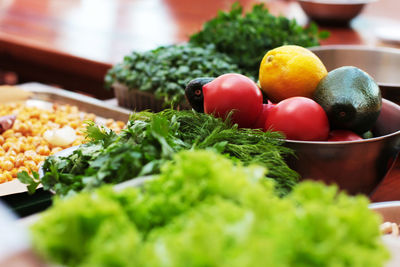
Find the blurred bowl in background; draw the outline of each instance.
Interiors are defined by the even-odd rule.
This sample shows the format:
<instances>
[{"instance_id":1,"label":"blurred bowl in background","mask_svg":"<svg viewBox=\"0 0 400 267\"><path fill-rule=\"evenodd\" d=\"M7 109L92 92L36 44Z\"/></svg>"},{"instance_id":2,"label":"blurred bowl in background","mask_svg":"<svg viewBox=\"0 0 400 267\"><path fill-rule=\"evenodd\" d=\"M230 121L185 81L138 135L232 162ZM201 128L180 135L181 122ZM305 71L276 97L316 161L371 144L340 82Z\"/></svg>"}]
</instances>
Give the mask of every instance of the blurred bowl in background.
<instances>
[{"instance_id":1,"label":"blurred bowl in background","mask_svg":"<svg viewBox=\"0 0 400 267\"><path fill-rule=\"evenodd\" d=\"M320 24L343 25L348 25L349 22L359 14L367 3L374 1L375 0L298 0L301 7L306 14L311 20L316 22Z\"/></svg>"},{"instance_id":2,"label":"blurred bowl in background","mask_svg":"<svg viewBox=\"0 0 400 267\"><path fill-rule=\"evenodd\" d=\"M400 106L390 101L383 99L382 109L378 119L372 131L376 137L359 141L328 142L312 141L302 141L286 140L285 145L293 149L296 153L296 157L287 158L289 166L300 174L303 179L321 180L328 184L337 184L339 188L346 191L351 194L356 194L360 193L370 195L377 186L383 179L392 165L396 156L400 149Z\"/></svg>"}]
</instances>

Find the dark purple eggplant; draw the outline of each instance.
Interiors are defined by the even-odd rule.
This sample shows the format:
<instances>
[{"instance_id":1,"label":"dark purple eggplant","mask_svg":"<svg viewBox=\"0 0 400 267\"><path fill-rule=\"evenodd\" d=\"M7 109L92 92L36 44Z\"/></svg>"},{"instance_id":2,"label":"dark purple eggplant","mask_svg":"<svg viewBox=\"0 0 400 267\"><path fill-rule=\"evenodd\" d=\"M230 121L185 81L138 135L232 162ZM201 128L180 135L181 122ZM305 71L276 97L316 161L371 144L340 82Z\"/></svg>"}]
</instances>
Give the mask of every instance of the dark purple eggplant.
<instances>
[{"instance_id":1,"label":"dark purple eggplant","mask_svg":"<svg viewBox=\"0 0 400 267\"><path fill-rule=\"evenodd\" d=\"M188 83L185 89L185 95L187 100L193 109L198 112L204 113L204 105L203 86L206 84L214 80L216 78L206 77L200 77L202 78L197 78L193 80Z\"/></svg>"}]
</instances>

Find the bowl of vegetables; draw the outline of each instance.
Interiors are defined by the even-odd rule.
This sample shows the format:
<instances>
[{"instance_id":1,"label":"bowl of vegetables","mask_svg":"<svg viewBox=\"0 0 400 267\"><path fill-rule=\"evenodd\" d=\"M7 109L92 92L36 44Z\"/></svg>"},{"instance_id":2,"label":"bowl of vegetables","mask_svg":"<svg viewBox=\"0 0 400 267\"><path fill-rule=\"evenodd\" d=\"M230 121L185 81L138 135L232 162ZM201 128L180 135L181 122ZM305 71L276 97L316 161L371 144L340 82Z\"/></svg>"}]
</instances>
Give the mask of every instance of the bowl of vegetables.
<instances>
[{"instance_id":1,"label":"bowl of vegetables","mask_svg":"<svg viewBox=\"0 0 400 267\"><path fill-rule=\"evenodd\" d=\"M281 132L285 141L285 145L294 151L294 156L288 156L287 161L290 167L299 173L303 179L321 180L329 184L336 183L342 189L351 194L370 194L384 177L392 165L400 147L400 106L382 97L379 86L369 74L357 67L345 66L332 70L328 73L320 60L311 52L301 47L286 46L274 51L268 52L261 63L259 81L257 85L247 77L237 74L227 74L214 78L201 78L191 81L186 88L186 94L188 101L195 110L232 120L239 127ZM314 76L317 71L321 73L320 77ZM314 83L315 88L309 88L310 83ZM279 65L283 66L280 70Z\"/></svg>"},{"instance_id":2,"label":"bowl of vegetables","mask_svg":"<svg viewBox=\"0 0 400 267\"><path fill-rule=\"evenodd\" d=\"M296 156L288 158L288 163L290 167L299 172L303 179L311 179L322 180L328 183L336 183L341 188L352 194L361 193L370 194L385 176L392 165L397 154L400 148L400 106L383 98L383 105L379 116L375 124L372 129L372 132L375 137L350 141L338 141L334 142L326 141L310 141L286 140L286 146L291 148L296 152Z\"/></svg>"}]
</instances>

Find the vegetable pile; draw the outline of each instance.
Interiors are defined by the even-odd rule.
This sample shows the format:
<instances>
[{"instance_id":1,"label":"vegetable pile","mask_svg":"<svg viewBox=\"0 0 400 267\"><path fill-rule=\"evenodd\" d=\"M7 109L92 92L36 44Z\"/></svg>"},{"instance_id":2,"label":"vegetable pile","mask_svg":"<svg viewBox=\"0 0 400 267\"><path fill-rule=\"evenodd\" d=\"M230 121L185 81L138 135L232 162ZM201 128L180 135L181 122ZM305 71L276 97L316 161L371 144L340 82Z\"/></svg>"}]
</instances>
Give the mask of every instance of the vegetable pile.
<instances>
[{"instance_id":1,"label":"vegetable pile","mask_svg":"<svg viewBox=\"0 0 400 267\"><path fill-rule=\"evenodd\" d=\"M208 78L199 77L189 82L185 90L186 97L194 110L223 118L232 113L232 121L240 127L259 129L266 131L277 131L283 133L288 140L316 141L352 141L370 137L374 126L379 116L382 106L382 99L380 88L371 76L364 71L356 67L348 66L341 67L328 72L319 58L312 52L304 47L293 45L285 45L266 52L261 62L260 67L259 84L254 83L249 77L235 73L224 74L216 78ZM266 101L263 97L261 90L265 93Z\"/></svg>"},{"instance_id":2,"label":"vegetable pile","mask_svg":"<svg viewBox=\"0 0 400 267\"><path fill-rule=\"evenodd\" d=\"M44 213L32 228L35 249L49 261L66 266L175 266L327 266L382 266L389 254L382 244L378 227L380 222L378 216L368 209L368 201L364 196L351 197L337 191L335 187L327 187L321 184L308 182L299 184L289 195L283 198L278 197L274 189L273 181L264 179L265 168L253 165L245 167L211 151L184 151L174 155L173 160L162 167L160 175L140 188L129 188L117 193L110 188L102 188L94 193L82 193L66 200L57 200L52 208Z\"/></svg>"},{"instance_id":3,"label":"vegetable pile","mask_svg":"<svg viewBox=\"0 0 400 267\"><path fill-rule=\"evenodd\" d=\"M36 177L31 177L25 172L18 175L21 182L27 184L31 192L41 183L45 190L53 190L58 195L64 196L74 194L82 190L87 191L106 183L118 183L138 176L149 175L159 173L160 166L172 158L175 153L182 150L205 149L210 149L248 165L253 164L259 164L269 169L267 177L277 180L281 196L285 194L298 182L298 174L289 168L283 159L292 151L282 146L282 137L279 133L264 132L256 130L241 128L231 124L229 118L222 120L209 115L192 111L167 110L158 113L142 112L133 114L125 129L118 135L106 128L102 128L92 124L87 128L87 136L91 141L81 146L68 157L48 157L43 164L44 175L40 181Z\"/></svg>"},{"instance_id":4,"label":"vegetable pile","mask_svg":"<svg viewBox=\"0 0 400 267\"><path fill-rule=\"evenodd\" d=\"M167 106L175 106L184 104L184 90L187 82L197 77L216 77L225 73L242 73L256 81L258 74L258 66L263 54L272 48L286 44L295 44L307 47L319 45L319 40L327 37L328 33L324 31L319 32L316 24L311 24L308 28L304 28L295 21L281 16L277 17L273 16L263 4L254 5L253 9L242 16L242 8L239 3L235 3L229 12L219 12L215 18L205 23L202 30L191 35L187 45L173 45L144 52L133 52L125 57L122 62L113 66L108 72L105 78L106 87L110 88L115 83L122 83L130 89L135 89L154 93L156 98L162 99Z\"/></svg>"}]
</instances>

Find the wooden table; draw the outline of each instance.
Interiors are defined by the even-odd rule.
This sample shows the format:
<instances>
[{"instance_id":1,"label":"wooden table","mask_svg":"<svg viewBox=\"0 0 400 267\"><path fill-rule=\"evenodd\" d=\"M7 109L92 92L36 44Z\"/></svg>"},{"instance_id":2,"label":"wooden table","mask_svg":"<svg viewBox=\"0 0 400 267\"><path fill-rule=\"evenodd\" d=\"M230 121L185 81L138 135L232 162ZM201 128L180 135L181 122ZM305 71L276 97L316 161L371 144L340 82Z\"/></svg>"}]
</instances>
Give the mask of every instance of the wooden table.
<instances>
[{"instance_id":1,"label":"wooden table","mask_svg":"<svg viewBox=\"0 0 400 267\"><path fill-rule=\"evenodd\" d=\"M105 90L103 79L106 72L112 65L122 60L123 56L134 50L145 50L161 45L187 41L189 35L199 30L204 22L213 17L219 9L227 10L235 0L215 1L211 0L69 0L14 0L10 1L0 1L0 69L17 72L20 82L32 81L58 85L69 90L80 91L103 99L112 97L112 92ZM398 46L397 44L383 43L374 36L371 25L398 26L400 22L397 12L399 5L398 0L380 0L367 6L361 16L354 20L351 28L327 28L332 36L321 44L356 44ZM266 2L272 14L284 14L291 18L295 18L302 24L307 24L307 18L296 1L270 0ZM247 11L256 0L240 0Z\"/></svg>"},{"instance_id":2,"label":"wooden table","mask_svg":"<svg viewBox=\"0 0 400 267\"><path fill-rule=\"evenodd\" d=\"M162 45L187 41L189 35L199 30L204 22L213 17L219 9L227 10L235 0L216 1L212 0L70 0L12 0L10 1L0 1L0 70L16 72L20 82L32 81L57 85L66 89L81 92L103 99L112 97L113 93L104 89L104 75L112 65L122 60L123 56L134 50L146 50ZM322 42L322 45L335 44L352 44L374 46L386 46L400 48L399 43L387 42L379 38L379 33L383 30L400 28L400 17L397 13L400 9L400 0L379 0L368 5L363 11L361 15L352 21L350 27L320 27L331 32L331 36ZM398 160L384 182L371 198L373 201L400 200L400 161ZM306 25L309 21L295 0L270 0L265 2L274 15L282 14L295 19L301 24ZM246 10L250 9L256 0L239 0Z\"/></svg>"}]
</instances>

